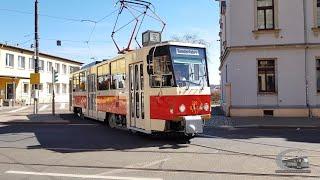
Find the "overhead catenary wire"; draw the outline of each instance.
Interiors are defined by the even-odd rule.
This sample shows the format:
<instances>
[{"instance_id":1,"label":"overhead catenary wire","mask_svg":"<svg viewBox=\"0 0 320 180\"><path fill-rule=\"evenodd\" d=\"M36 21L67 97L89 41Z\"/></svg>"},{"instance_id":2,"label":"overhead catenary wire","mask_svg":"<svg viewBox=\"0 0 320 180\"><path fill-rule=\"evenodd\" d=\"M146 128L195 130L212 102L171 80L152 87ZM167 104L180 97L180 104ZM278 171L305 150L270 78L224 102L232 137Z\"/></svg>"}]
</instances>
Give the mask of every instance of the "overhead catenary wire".
<instances>
[{"instance_id":1,"label":"overhead catenary wire","mask_svg":"<svg viewBox=\"0 0 320 180\"><path fill-rule=\"evenodd\" d=\"M118 0L116 4L117 6L119 3L120 7L119 10L118 15L115 22L111 37L117 49L119 54L125 53L126 51L130 51L130 47L133 39L134 38L139 47L141 47L138 41L137 42L137 37L141 29L143 21L147 15L155 20L160 21L163 25L162 29L161 30L161 34L162 34L166 25L164 21L156 14L155 9L155 8L152 3L147 1L141 0ZM120 50L119 46L115 39L115 33L116 33L133 22L136 21L135 25L131 34L127 47L122 50ZM127 10L133 17L133 19L126 24L117 29L116 30L117 27L120 15L122 14L124 10ZM130 6L134 6L145 10L139 10ZM149 10L153 15L154 16L147 14ZM136 15L139 13L141 15Z\"/></svg>"},{"instance_id":2,"label":"overhead catenary wire","mask_svg":"<svg viewBox=\"0 0 320 180\"><path fill-rule=\"evenodd\" d=\"M104 21L108 18L110 17L118 11L118 9L117 9L112 12L108 14L95 22L100 23Z\"/></svg>"},{"instance_id":3,"label":"overhead catenary wire","mask_svg":"<svg viewBox=\"0 0 320 180\"><path fill-rule=\"evenodd\" d=\"M69 21L77 22L81 22L82 20L83 19L69 18L56 16L45 14L39 14L39 16L55 19ZM33 12L25 11L10 9L0 8L0 12L1 11L13 12L21 14L33 15Z\"/></svg>"},{"instance_id":4,"label":"overhead catenary wire","mask_svg":"<svg viewBox=\"0 0 320 180\"><path fill-rule=\"evenodd\" d=\"M73 18L58 16L47 14L41 14L40 12L39 16L47 18L53 19L70 22L86 23L87 22L92 23L94 24L89 33L88 36L87 40L65 40L57 38L58 39L48 38L41 38L40 40L69 42L72 43L86 44L88 48L90 54L92 54L90 44L95 43L110 43L107 41L92 41L92 39L96 30L97 26L97 24L104 22L109 18L116 14L118 11L117 21L118 23L118 19L124 7L124 6L120 6L120 8L118 8L100 18L98 18L94 20L91 19ZM133 39L133 36L136 35L134 38L138 45L141 47L137 41L137 35L141 28L142 24L142 22L139 24L139 19L143 15L142 20L143 21L146 15L147 16L151 17L153 16L148 15L147 12L142 13L139 15L134 15L136 14L130 11L140 12L136 10L138 8L129 8L127 5L125 8L129 11L134 18L126 24L125 25L118 28L114 26L113 32L112 34L121 30L128 25L135 21L136 21L136 25L134 30L131 39ZM147 11L148 9L152 12L156 11L155 10L155 8L152 3L146 1L140 0L119 0L116 4L120 2L124 2L130 4L135 7L141 5L139 6L147 7L149 7L144 10ZM4 8L0 8L0 11L4 11L9 12L21 14L32 15L34 14L33 11L28 11L13 9ZM17 43L17 45L20 44L25 44L31 41L32 40L28 40L21 43ZM138 30L138 32L136 32L136 27ZM154 17L153 17L156 20L158 19Z\"/></svg>"}]
</instances>

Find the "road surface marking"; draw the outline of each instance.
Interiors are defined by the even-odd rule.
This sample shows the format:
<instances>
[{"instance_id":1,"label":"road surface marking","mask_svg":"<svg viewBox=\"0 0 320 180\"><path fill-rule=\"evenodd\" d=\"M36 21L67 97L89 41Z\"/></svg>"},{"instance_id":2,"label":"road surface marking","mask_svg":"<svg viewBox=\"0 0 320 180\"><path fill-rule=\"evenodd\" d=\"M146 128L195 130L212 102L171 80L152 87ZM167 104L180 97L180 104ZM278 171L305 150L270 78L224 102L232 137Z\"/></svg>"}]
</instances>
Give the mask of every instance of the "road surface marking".
<instances>
[{"instance_id":1,"label":"road surface marking","mask_svg":"<svg viewBox=\"0 0 320 180\"><path fill-rule=\"evenodd\" d=\"M123 167L126 168L146 168L154 165L161 164L171 159L172 158L166 158L161 160L150 162L138 163ZM119 169L115 169L117 170L113 170L106 172L98 174L96 175L102 175L113 174L125 172L134 171L136 170L129 170Z\"/></svg>"},{"instance_id":2,"label":"road surface marking","mask_svg":"<svg viewBox=\"0 0 320 180\"><path fill-rule=\"evenodd\" d=\"M13 113L18 112L24 110L28 108L28 106L24 107L23 107L7 112L9 113Z\"/></svg>"},{"instance_id":3,"label":"road surface marking","mask_svg":"<svg viewBox=\"0 0 320 180\"><path fill-rule=\"evenodd\" d=\"M132 177L128 177L110 176L106 176L92 175L88 175L82 174L84 175L76 174L70 174L54 173L36 172L18 171L7 171L4 173L8 174L12 174L29 175L40 176L59 177L66 177L73 178L92 179L103 179L122 180L163 180L160 178L146 178Z\"/></svg>"},{"instance_id":4,"label":"road surface marking","mask_svg":"<svg viewBox=\"0 0 320 180\"><path fill-rule=\"evenodd\" d=\"M49 107L49 105L44 105L38 110L41 111L42 111Z\"/></svg>"},{"instance_id":5,"label":"road surface marking","mask_svg":"<svg viewBox=\"0 0 320 180\"><path fill-rule=\"evenodd\" d=\"M59 110L60 108L60 110L65 109L66 105L65 103L61 103L60 106Z\"/></svg>"}]
</instances>

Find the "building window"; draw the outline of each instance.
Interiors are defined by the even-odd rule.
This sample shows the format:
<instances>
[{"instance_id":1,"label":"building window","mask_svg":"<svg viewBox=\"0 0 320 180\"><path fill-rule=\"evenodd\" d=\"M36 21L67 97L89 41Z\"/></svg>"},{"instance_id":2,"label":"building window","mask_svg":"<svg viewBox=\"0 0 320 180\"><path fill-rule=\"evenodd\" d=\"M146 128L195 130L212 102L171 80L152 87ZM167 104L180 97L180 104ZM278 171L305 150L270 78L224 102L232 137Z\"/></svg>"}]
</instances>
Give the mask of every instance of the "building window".
<instances>
[{"instance_id":1,"label":"building window","mask_svg":"<svg viewBox=\"0 0 320 180\"><path fill-rule=\"evenodd\" d=\"M55 94L60 94L60 84L55 84Z\"/></svg>"},{"instance_id":2,"label":"building window","mask_svg":"<svg viewBox=\"0 0 320 180\"><path fill-rule=\"evenodd\" d=\"M25 69L25 57L21 56L18 56L18 67L21 69Z\"/></svg>"},{"instance_id":3,"label":"building window","mask_svg":"<svg viewBox=\"0 0 320 180\"><path fill-rule=\"evenodd\" d=\"M48 83L47 86L47 91L48 89L47 93L49 94L52 94L53 90L53 86L52 83Z\"/></svg>"},{"instance_id":4,"label":"building window","mask_svg":"<svg viewBox=\"0 0 320 180\"><path fill-rule=\"evenodd\" d=\"M317 59L316 62L316 67L317 81L317 92L320 93L320 59Z\"/></svg>"},{"instance_id":5,"label":"building window","mask_svg":"<svg viewBox=\"0 0 320 180\"><path fill-rule=\"evenodd\" d=\"M220 13L223 15L225 15L226 11L226 1L221 1L221 6Z\"/></svg>"},{"instance_id":6,"label":"building window","mask_svg":"<svg viewBox=\"0 0 320 180\"><path fill-rule=\"evenodd\" d=\"M67 74L67 67L64 63L62 66L62 72L63 74Z\"/></svg>"},{"instance_id":7,"label":"building window","mask_svg":"<svg viewBox=\"0 0 320 180\"><path fill-rule=\"evenodd\" d=\"M67 93L67 85L66 84L62 84L62 93L65 94Z\"/></svg>"},{"instance_id":8,"label":"building window","mask_svg":"<svg viewBox=\"0 0 320 180\"><path fill-rule=\"evenodd\" d=\"M274 17L274 0L257 0L257 17L258 29L261 30L273 29L275 28Z\"/></svg>"},{"instance_id":9,"label":"building window","mask_svg":"<svg viewBox=\"0 0 320 180\"><path fill-rule=\"evenodd\" d=\"M275 60L258 60L258 81L259 93L276 93L276 83L275 64Z\"/></svg>"},{"instance_id":10,"label":"building window","mask_svg":"<svg viewBox=\"0 0 320 180\"><path fill-rule=\"evenodd\" d=\"M39 84L39 91L43 91L43 84Z\"/></svg>"},{"instance_id":11,"label":"building window","mask_svg":"<svg viewBox=\"0 0 320 180\"><path fill-rule=\"evenodd\" d=\"M35 68L35 60L32 58L30 58L29 61L29 69L32 70Z\"/></svg>"},{"instance_id":12,"label":"building window","mask_svg":"<svg viewBox=\"0 0 320 180\"><path fill-rule=\"evenodd\" d=\"M319 29L320 27L320 0L317 0L317 23Z\"/></svg>"},{"instance_id":13,"label":"building window","mask_svg":"<svg viewBox=\"0 0 320 180\"><path fill-rule=\"evenodd\" d=\"M56 63L55 66L55 70L58 72L56 73L60 73L60 64Z\"/></svg>"},{"instance_id":14,"label":"building window","mask_svg":"<svg viewBox=\"0 0 320 180\"><path fill-rule=\"evenodd\" d=\"M23 92L24 94L28 94L29 92L29 84L25 83L23 85Z\"/></svg>"},{"instance_id":15,"label":"building window","mask_svg":"<svg viewBox=\"0 0 320 180\"><path fill-rule=\"evenodd\" d=\"M47 62L47 70L48 72L52 72L52 66L53 68L52 62Z\"/></svg>"},{"instance_id":16,"label":"building window","mask_svg":"<svg viewBox=\"0 0 320 180\"><path fill-rule=\"evenodd\" d=\"M6 66L9 67L14 67L14 55L12 54L6 54Z\"/></svg>"},{"instance_id":17,"label":"building window","mask_svg":"<svg viewBox=\"0 0 320 180\"><path fill-rule=\"evenodd\" d=\"M39 60L39 70L43 71L44 69L44 60Z\"/></svg>"}]
</instances>

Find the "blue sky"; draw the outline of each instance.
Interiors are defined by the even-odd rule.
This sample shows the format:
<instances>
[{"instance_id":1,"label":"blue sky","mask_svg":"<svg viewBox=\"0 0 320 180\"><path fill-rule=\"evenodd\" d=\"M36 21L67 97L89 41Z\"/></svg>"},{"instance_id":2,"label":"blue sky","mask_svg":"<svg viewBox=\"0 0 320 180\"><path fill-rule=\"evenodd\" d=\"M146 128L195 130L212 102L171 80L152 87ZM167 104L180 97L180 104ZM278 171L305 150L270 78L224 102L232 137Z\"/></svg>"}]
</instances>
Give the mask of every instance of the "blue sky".
<instances>
[{"instance_id":1,"label":"blue sky","mask_svg":"<svg viewBox=\"0 0 320 180\"><path fill-rule=\"evenodd\" d=\"M96 21L104 17L117 9L115 5L116 0L39 0L40 20L40 51L48 53L78 60L87 63L91 62L93 58L99 60L113 57L117 55L117 51L110 37L116 16L116 12L94 27L94 23L89 22L71 21L64 19L57 19L44 16L47 15L80 20L92 20ZM155 5L158 15L163 18L167 25L163 35L163 40L169 40L174 36L182 36L185 34L194 34L210 43L211 45L208 50L210 60L209 64L210 80L210 84L219 84L219 44L218 40L219 24L219 12L218 3L213 0L150 0ZM6 42L10 44L18 44L22 47L28 48L33 43L34 19L33 14L34 0L2 0L0 7L0 16L2 23L0 30L0 42ZM150 18L147 18L141 32L148 29L157 30L161 29L161 25L157 22ZM128 39L128 33L131 27L129 26L123 29L117 37L121 47L125 46ZM128 14L123 14L119 23L122 25L129 21ZM62 40L62 46L57 48L55 40ZM9 10L16 10L24 12L7 11ZM90 35L93 29L94 30L90 39ZM84 42L90 40L89 44Z\"/></svg>"}]
</instances>

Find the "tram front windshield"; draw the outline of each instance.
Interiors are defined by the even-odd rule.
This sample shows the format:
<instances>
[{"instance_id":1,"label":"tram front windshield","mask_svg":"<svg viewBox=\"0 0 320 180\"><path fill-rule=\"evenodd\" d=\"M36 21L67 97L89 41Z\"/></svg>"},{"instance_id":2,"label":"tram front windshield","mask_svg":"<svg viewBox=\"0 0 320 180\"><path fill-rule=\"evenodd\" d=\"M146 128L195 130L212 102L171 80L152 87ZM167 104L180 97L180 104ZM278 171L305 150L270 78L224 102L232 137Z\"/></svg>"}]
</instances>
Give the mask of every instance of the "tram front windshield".
<instances>
[{"instance_id":1,"label":"tram front windshield","mask_svg":"<svg viewBox=\"0 0 320 180\"><path fill-rule=\"evenodd\" d=\"M206 86L208 85L206 63L205 49L201 48L195 48L175 47L171 47L170 49L171 53L171 57L176 85L180 87L191 86Z\"/></svg>"}]
</instances>

